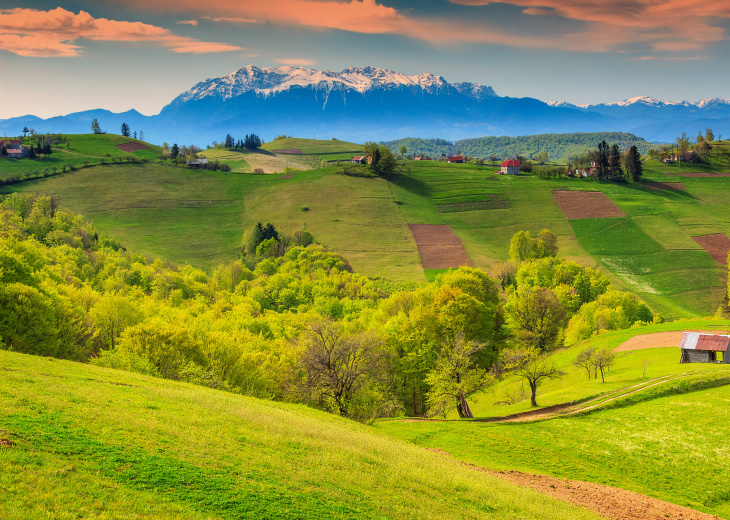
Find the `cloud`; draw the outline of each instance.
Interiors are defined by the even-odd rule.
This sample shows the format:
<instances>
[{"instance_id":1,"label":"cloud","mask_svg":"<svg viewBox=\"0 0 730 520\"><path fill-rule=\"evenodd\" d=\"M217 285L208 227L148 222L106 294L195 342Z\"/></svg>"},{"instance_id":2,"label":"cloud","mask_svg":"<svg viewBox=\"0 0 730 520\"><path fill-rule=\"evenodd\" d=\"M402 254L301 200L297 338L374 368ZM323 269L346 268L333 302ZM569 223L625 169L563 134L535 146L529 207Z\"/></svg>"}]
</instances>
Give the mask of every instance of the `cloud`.
<instances>
[{"instance_id":1,"label":"cloud","mask_svg":"<svg viewBox=\"0 0 730 520\"><path fill-rule=\"evenodd\" d=\"M178 24L183 24L196 26L198 25L198 21L194 19L190 20L183 20L175 22Z\"/></svg>"},{"instance_id":2,"label":"cloud","mask_svg":"<svg viewBox=\"0 0 730 520\"><path fill-rule=\"evenodd\" d=\"M103 41L136 42L155 42L177 53L191 53L195 54L246 50L241 47L222 43L204 42L191 38L176 36L166 29L138 22L116 21L103 18L95 18L83 11L76 14L59 7L49 11L21 8L0 10L0 48L22 56L43 57L72 57L80 55L83 47L73 44L80 39Z\"/></svg>"},{"instance_id":3,"label":"cloud","mask_svg":"<svg viewBox=\"0 0 730 520\"><path fill-rule=\"evenodd\" d=\"M524 8L522 13L534 16L554 16L585 23L587 28L583 34L588 40L592 34L603 40L607 46L612 48L625 43L646 43L653 51L664 52L692 51L704 48L713 43L727 39L725 30L716 24L730 21L730 2L724 0L502 0L498 2ZM491 0L448 0L453 4L472 6L484 6L497 3Z\"/></svg>"},{"instance_id":4,"label":"cloud","mask_svg":"<svg viewBox=\"0 0 730 520\"><path fill-rule=\"evenodd\" d=\"M295 58L282 58L273 60L277 63L286 65L303 66L313 66L317 63L309 59Z\"/></svg>"},{"instance_id":5,"label":"cloud","mask_svg":"<svg viewBox=\"0 0 730 520\"><path fill-rule=\"evenodd\" d=\"M488 23L445 15L425 17L384 5L377 0L270 0L264 1L219 0L204 3L197 0L106 0L112 3L163 12L197 13L213 21L236 23L265 23L288 26L302 26L367 34L395 34L440 45L467 43L486 43L529 48L592 51L619 50L627 45L644 43L656 51L674 52L701 49L712 43L726 38L724 29L713 24L713 19L730 17L730 3L725 0L540 0L449 0L453 5L482 6L497 3L522 7L524 16L554 16L572 20L576 26L574 30L558 34L538 35L519 30L519 20L494 20Z\"/></svg>"}]
</instances>

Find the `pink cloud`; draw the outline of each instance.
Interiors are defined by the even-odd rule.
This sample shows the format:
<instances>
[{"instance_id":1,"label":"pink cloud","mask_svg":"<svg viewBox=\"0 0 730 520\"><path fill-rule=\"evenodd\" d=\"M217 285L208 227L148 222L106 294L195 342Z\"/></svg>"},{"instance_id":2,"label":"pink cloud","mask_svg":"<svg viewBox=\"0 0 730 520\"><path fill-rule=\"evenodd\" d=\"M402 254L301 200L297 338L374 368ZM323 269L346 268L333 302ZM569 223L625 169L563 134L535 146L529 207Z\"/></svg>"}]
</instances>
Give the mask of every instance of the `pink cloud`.
<instances>
[{"instance_id":1,"label":"pink cloud","mask_svg":"<svg viewBox=\"0 0 730 520\"><path fill-rule=\"evenodd\" d=\"M179 24L198 26L198 21L194 19L190 20L184 20L178 21L175 23Z\"/></svg>"},{"instance_id":2,"label":"pink cloud","mask_svg":"<svg viewBox=\"0 0 730 520\"><path fill-rule=\"evenodd\" d=\"M210 20L215 22L236 23L248 23L259 24L264 22L254 19L245 18L241 17L212 17L206 16L205 19Z\"/></svg>"},{"instance_id":3,"label":"pink cloud","mask_svg":"<svg viewBox=\"0 0 730 520\"><path fill-rule=\"evenodd\" d=\"M303 66L313 66L317 63L309 59L295 58L282 58L273 60L278 63L286 65Z\"/></svg>"},{"instance_id":4,"label":"pink cloud","mask_svg":"<svg viewBox=\"0 0 730 520\"><path fill-rule=\"evenodd\" d=\"M727 39L724 28L715 25L716 21L730 19L730 3L726 0L531 0L499 0L499 2L523 7L523 13L535 16L555 16L586 23L589 29L585 34L595 35L614 47L623 43L647 43L654 51L665 52L689 51L701 49L712 43ZM480 6L498 3L490 0L448 0L453 4Z\"/></svg>"},{"instance_id":5,"label":"pink cloud","mask_svg":"<svg viewBox=\"0 0 730 520\"><path fill-rule=\"evenodd\" d=\"M20 8L0 10L0 48L23 56L44 57L69 57L78 56L83 49L73 43L80 39L103 41L142 42L152 42L157 43L177 53L202 53L244 50L242 47L220 43L198 41L192 38L180 37L163 28L138 22L115 21L103 18L95 18L83 11L76 14L59 7L49 11Z\"/></svg>"}]
</instances>

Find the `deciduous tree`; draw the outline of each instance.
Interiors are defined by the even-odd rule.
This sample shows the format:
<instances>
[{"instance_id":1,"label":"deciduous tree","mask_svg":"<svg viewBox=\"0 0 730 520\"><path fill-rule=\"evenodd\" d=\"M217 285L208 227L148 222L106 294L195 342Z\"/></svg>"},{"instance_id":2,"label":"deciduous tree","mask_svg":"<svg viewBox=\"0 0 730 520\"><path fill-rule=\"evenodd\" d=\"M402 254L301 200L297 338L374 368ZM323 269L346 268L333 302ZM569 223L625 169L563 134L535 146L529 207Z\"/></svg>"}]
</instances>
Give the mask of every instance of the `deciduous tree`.
<instances>
[{"instance_id":1,"label":"deciduous tree","mask_svg":"<svg viewBox=\"0 0 730 520\"><path fill-rule=\"evenodd\" d=\"M531 404L533 408L539 406L536 399L538 387L546 380L560 378L566 373L557 368L553 363L547 361L545 352L533 347L524 346L507 349L502 352L500 357L502 365L505 370L511 372L527 381L531 390Z\"/></svg>"}]
</instances>

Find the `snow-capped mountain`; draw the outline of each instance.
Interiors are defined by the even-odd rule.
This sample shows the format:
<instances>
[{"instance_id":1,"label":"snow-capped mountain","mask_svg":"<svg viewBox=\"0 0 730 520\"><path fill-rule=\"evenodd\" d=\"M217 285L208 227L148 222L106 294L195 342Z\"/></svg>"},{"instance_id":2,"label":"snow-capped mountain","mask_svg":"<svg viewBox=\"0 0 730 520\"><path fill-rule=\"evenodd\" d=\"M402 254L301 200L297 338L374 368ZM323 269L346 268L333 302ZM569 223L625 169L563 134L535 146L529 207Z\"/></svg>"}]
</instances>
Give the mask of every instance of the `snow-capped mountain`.
<instances>
[{"instance_id":1,"label":"snow-capped mountain","mask_svg":"<svg viewBox=\"0 0 730 520\"><path fill-rule=\"evenodd\" d=\"M89 132L89 118L98 118L103 130L116 133L123 121L142 131L153 142L173 142L202 145L222 140L228 132L237 139L253 131L266 140L283 133L304 136L334 137L356 141L397 139L405 136L438 137L454 140L470 137L608 131L630 132L652 141L672 141L684 130L690 135L707 127L730 136L730 100L715 98L692 103L664 101L646 96L630 98L623 101L588 105L575 105L565 101L545 102L531 98L500 97L488 86L470 82L449 83L444 77L429 73L410 75L376 67L350 68L337 72L290 66L265 68L250 65L223 76L202 81L178 96L156 116L147 117L132 111L117 115L103 110L82 112L45 120L28 116L0 121L0 131L14 136L26 125L40 132Z\"/></svg>"},{"instance_id":2,"label":"snow-capped mountain","mask_svg":"<svg viewBox=\"0 0 730 520\"><path fill-rule=\"evenodd\" d=\"M300 67L288 66L273 68L260 68L250 65L222 77L209 79L199 83L176 98L173 103L184 103L211 98L222 100L229 100L251 92L263 97L272 96L296 88L328 92L334 90L342 92L352 91L362 94L378 90L397 89L406 89L411 91L432 94L440 93L452 88L462 94L479 99L497 96L491 87L473 83L458 83L451 86L443 77L428 73L411 76L389 70L375 67L347 68L341 72L323 71Z\"/></svg>"}]
</instances>

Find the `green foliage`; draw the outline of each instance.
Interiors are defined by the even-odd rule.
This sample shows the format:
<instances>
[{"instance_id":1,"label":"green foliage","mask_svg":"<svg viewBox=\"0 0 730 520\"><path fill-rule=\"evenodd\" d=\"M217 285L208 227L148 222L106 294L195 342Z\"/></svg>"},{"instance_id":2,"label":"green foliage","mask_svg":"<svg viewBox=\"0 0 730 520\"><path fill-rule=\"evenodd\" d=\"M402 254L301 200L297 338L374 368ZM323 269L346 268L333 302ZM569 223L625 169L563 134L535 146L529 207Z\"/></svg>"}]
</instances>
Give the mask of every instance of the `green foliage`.
<instances>
[{"instance_id":1,"label":"green foliage","mask_svg":"<svg viewBox=\"0 0 730 520\"><path fill-rule=\"evenodd\" d=\"M485 137L465 139L454 142L438 139L430 139L408 138L384 142L394 153L398 151L400 146L406 146L412 155L427 155L434 158L444 155L448 156L453 155L458 151L468 156L480 158L487 160L491 157L504 158L520 156L546 162L548 158L563 162L573 156L579 156L603 140L618 144L623 150L635 146L643 155L653 145L641 138L628 133L610 132L596 132L597 133L550 134L510 137Z\"/></svg>"},{"instance_id":2,"label":"green foliage","mask_svg":"<svg viewBox=\"0 0 730 520\"><path fill-rule=\"evenodd\" d=\"M649 308L631 293L614 290L610 290L598 296L596 300L583 305L571 319L566 330L566 344L571 345L604 331L626 329L637 323L651 323L654 317Z\"/></svg>"},{"instance_id":3,"label":"green foliage","mask_svg":"<svg viewBox=\"0 0 730 520\"><path fill-rule=\"evenodd\" d=\"M519 231L511 238L509 252L511 260L522 261L556 256L558 251L557 236L548 229L542 229L534 240L528 231Z\"/></svg>"}]
</instances>

